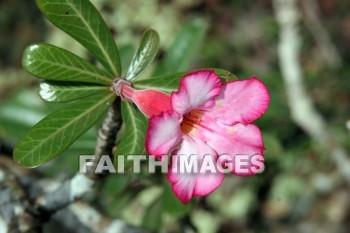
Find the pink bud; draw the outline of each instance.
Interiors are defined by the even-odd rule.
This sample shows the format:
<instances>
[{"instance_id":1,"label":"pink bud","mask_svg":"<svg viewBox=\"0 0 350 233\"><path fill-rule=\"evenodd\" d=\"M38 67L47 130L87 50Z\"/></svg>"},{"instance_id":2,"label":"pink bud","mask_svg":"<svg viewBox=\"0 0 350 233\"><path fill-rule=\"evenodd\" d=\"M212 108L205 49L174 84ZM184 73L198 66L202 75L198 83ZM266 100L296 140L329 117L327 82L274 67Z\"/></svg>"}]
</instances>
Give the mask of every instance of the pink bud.
<instances>
[{"instance_id":1,"label":"pink bud","mask_svg":"<svg viewBox=\"0 0 350 233\"><path fill-rule=\"evenodd\" d=\"M140 111L149 117L153 116L158 115L162 112L172 110L171 106L170 95L164 93L159 91L153 90L137 90L131 87L130 83L120 79L115 82L113 87L114 91L123 99L125 99L136 104Z\"/></svg>"},{"instance_id":2,"label":"pink bud","mask_svg":"<svg viewBox=\"0 0 350 233\"><path fill-rule=\"evenodd\" d=\"M171 106L170 95L165 94L165 93L153 90L136 90L133 95L132 100L144 114L150 117L157 115L165 111L169 111L172 110Z\"/></svg>"}]
</instances>

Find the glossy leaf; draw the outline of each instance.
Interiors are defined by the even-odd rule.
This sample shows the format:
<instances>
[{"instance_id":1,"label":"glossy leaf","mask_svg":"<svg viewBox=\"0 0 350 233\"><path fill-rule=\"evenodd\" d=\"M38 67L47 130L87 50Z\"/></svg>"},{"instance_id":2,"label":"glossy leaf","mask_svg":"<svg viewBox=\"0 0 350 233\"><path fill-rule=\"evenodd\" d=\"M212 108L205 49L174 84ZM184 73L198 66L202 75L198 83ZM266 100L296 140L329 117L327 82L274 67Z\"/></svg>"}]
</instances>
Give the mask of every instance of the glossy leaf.
<instances>
[{"instance_id":1,"label":"glossy leaf","mask_svg":"<svg viewBox=\"0 0 350 233\"><path fill-rule=\"evenodd\" d=\"M125 133L119 144L115 153L117 157L118 156L138 155L142 155L146 154L144 146L146 129L147 129L147 121L144 115L132 104L126 101L122 101L122 106L121 104L123 122L125 129ZM125 169L128 169L132 163L126 163L128 162L125 158ZM114 161L117 162L117 160Z\"/></svg>"},{"instance_id":2,"label":"glossy leaf","mask_svg":"<svg viewBox=\"0 0 350 233\"><path fill-rule=\"evenodd\" d=\"M121 58L124 58L122 59L121 60L122 70L128 70L128 68L130 64L134 54L133 54L135 50L135 46L134 46L131 44L126 44L119 47L119 53Z\"/></svg>"},{"instance_id":3,"label":"glossy leaf","mask_svg":"<svg viewBox=\"0 0 350 233\"><path fill-rule=\"evenodd\" d=\"M159 75L165 73L171 73L188 70L193 61L196 56L204 38L207 28L207 23L201 19L195 19L185 24L181 30L177 34L174 41L170 47L166 52L163 61L155 71L154 75Z\"/></svg>"},{"instance_id":4,"label":"glossy leaf","mask_svg":"<svg viewBox=\"0 0 350 233\"><path fill-rule=\"evenodd\" d=\"M135 79L143 73L149 66L152 62L156 55L159 47L159 36L157 32L151 29L149 29L144 33L142 37L141 42L132 60L126 75L125 78L130 81Z\"/></svg>"},{"instance_id":5,"label":"glossy leaf","mask_svg":"<svg viewBox=\"0 0 350 233\"><path fill-rule=\"evenodd\" d=\"M14 159L23 166L28 167L35 167L44 163L50 160L68 148L74 141L91 127L105 112L112 102L114 98L114 94L103 95L95 95L87 99L82 100L52 113L35 125L22 139L16 146L14 152Z\"/></svg>"},{"instance_id":6,"label":"glossy leaf","mask_svg":"<svg viewBox=\"0 0 350 233\"><path fill-rule=\"evenodd\" d=\"M177 73L160 76L145 79L135 80L132 85L136 88L141 89L153 89L165 92L170 94L173 91L177 90L179 86L179 81L187 72L181 72ZM215 72L222 80L224 82L235 80L238 79L231 72L221 69L216 69L208 68L210 69L215 71Z\"/></svg>"},{"instance_id":7,"label":"glossy leaf","mask_svg":"<svg viewBox=\"0 0 350 233\"><path fill-rule=\"evenodd\" d=\"M63 82L42 82L40 85L40 95L43 100L50 102L67 102L78 99L94 95L99 94L105 93L105 95L109 95L109 87L83 83Z\"/></svg>"},{"instance_id":8,"label":"glossy leaf","mask_svg":"<svg viewBox=\"0 0 350 233\"><path fill-rule=\"evenodd\" d=\"M48 20L71 36L89 50L104 67L115 76L121 76L121 67L118 49L108 28L101 15L89 0L37 0L37 5Z\"/></svg>"},{"instance_id":9,"label":"glossy leaf","mask_svg":"<svg viewBox=\"0 0 350 233\"><path fill-rule=\"evenodd\" d=\"M32 75L42 79L56 81L83 82L102 84L107 85L112 82L112 76L103 70L99 69L83 59L66 50L47 44L35 44L28 46L24 52L22 63L24 68Z\"/></svg>"}]
</instances>

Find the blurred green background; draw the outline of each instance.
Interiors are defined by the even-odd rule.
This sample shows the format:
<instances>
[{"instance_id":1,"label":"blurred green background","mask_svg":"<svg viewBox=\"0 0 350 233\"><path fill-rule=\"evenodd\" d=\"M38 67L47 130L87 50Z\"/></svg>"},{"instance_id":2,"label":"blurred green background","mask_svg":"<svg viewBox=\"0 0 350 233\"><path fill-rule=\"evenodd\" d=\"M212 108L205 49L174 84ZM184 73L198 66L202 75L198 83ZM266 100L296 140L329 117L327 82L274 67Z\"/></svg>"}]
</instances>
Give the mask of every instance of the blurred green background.
<instances>
[{"instance_id":1,"label":"blurred green background","mask_svg":"<svg viewBox=\"0 0 350 233\"><path fill-rule=\"evenodd\" d=\"M208 233L215 232L274 232L278 233L291 232L350 232L350 200L349 185L328 150L312 138L292 120L278 58L279 25L276 20L273 5L270 0L251 1L241 0L127 0L93 0L94 5L98 8L112 31L120 51L123 64L125 70L144 30L151 27L159 32L161 40L161 49L157 59L164 62L145 75L203 68L222 68L230 71L240 78L247 78L254 75L266 83L271 95L270 107L267 113L255 123L262 129L266 149L265 158L266 169L262 174L251 177L226 176L223 185L212 194L204 198L197 198L188 206L182 206L172 195L167 185L165 189L164 175L113 175L107 178L95 203L106 214L136 225L163 232L186 232L191 225L200 232ZM327 121L329 133L335 143L349 153L350 103L350 2L341 0L308 0L299 2L301 49L300 59L305 87L318 112ZM14 145L33 125L51 111L58 108L60 104L48 104L41 100L38 93L38 80L27 74L21 67L21 58L24 48L31 43L44 41L67 49L93 62L91 55L71 38L45 20L32 0L0 0L0 156L11 156ZM90 130L59 158L37 169L44 174L63 180L69 177L78 170L78 154L93 154L97 130L97 126ZM325 46L315 30L320 24L335 50L333 54L324 53ZM176 57L182 57L182 63L172 64ZM159 197L164 190L166 198L160 201Z\"/></svg>"}]
</instances>

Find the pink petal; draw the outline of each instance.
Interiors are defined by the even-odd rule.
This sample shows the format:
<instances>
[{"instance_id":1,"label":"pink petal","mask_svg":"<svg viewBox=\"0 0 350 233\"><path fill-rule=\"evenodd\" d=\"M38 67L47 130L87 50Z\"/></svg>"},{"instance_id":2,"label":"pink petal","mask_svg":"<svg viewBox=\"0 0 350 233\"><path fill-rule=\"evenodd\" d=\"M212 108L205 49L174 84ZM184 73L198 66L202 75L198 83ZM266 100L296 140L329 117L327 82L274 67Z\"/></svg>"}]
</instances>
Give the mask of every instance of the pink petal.
<instances>
[{"instance_id":1,"label":"pink petal","mask_svg":"<svg viewBox=\"0 0 350 233\"><path fill-rule=\"evenodd\" d=\"M182 135L180 129L180 123L181 119L179 115L172 111L164 112L157 116L152 117L149 121L149 126L146 135L145 147L148 153L151 155L159 156L166 155L178 144L181 142Z\"/></svg>"},{"instance_id":2,"label":"pink petal","mask_svg":"<svg viewBox=\"0 0 350 233\"><path fill-rule=\"evenodd\" d=\"M214 123L211 124L207 123L207 127L212 130L204 130L201 132L206 139L209 146L216 150L219 156L224 154L230 156L234 161L235 156L239 156L243 155L248 156L254 156L259 155L263 159L264 144L263 143L262 135L258 127L252 124L245 125L239 123L233 126L229 126L218 123L214 125ZM252 168L257 168L251 160L247 165L246 171L231 170L231 172L237 175L241 176L245 176L252 175L258 173Z\"/></svg>"},{"instance_id":3,"label":"pink petal","mask_svg":"<svg viewBox=\"0 0 350 233\"><path fill-rule=\"evenodd\" d=\"M181 115L189 112L190 110L209 106L213 104L214 98L219 94L221 82L218 76L211 70L200 70L188 74L183 77L180 81L180 86L178 92L173 92L171 98L171 102L173 109Z\"/></svg>"},{"instance_id":4,"label":"pink petal","mask_svg":"<svg viewBox=\"0 0 350 233\"><path fill-rule=\"evenodd\" d=\"M171 168L168 173L168 179L172 184L172 188L175 195L184 203L188 203L192 197L197 196L202 196L207 195L212 192L220 186L223 180L224 175L216 170L208 171L202 170L202 173L200 173L204 161L204 157L206 157L213 162L214 165L216 165L217 156L216 152L205 143L199 140L193 139L187 136L183 141L179 150L175 152L172 158ZM193 156L197 165L198 170L194 170L190 172L185 172L181 171L180 161L183 157L180 156L185 156L185 158L190 158L188 157Z\"/></svg>"},{"instance_id":5,"label":"pink petal","mask_svg":"<svg viewBox=\"0 0 350 233\"><path fill-rule=\"evenodd\" d=\"M223 124L232 125L236 123L251 123L262 115L267 110L270 98L268 91L265 85L257 78L254 77L249 79L233 81L222 85L220 94L215 100L215 105L211 106L212 109L210 113L211 117L215 118Z\"/></svg>"},{"instance_id":6,"label":"pink petal","mask_svg":"<svg viewBox=\"0 0 350 233\"><path fill-rule=\"evenodd\" d=\"M163 112L172 110L171 106L170 95L166 94L165 93L153 90L135 90L132 96L132 101L137 105L141 112L150 117L158 115Z\"/></svg>"}]
</instances>

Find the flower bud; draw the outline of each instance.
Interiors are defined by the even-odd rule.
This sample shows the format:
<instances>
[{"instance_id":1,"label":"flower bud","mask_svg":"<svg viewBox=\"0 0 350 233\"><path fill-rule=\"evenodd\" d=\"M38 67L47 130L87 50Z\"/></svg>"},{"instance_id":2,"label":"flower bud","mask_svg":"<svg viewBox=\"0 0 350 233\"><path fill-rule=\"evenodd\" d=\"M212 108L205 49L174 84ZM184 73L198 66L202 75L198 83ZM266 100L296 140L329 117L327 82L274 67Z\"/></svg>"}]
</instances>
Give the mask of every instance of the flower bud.
<instances>
[{"instance_id":1,"label":"flower bud","mask_svg":"<svg viewBox=\"0 0 350 233\"><path fill-rule=\"evenodd\" d=\"M113 88L117 95L118 95L122 98L134 103L139 109L143 113L147 116L150 117L157 115L164 111L168 111L172 110L171 106L170 95L159 91L153 90L137 90L132 87L129 82L119 79L114 83Z\"/></svg>"}]
</instances>

